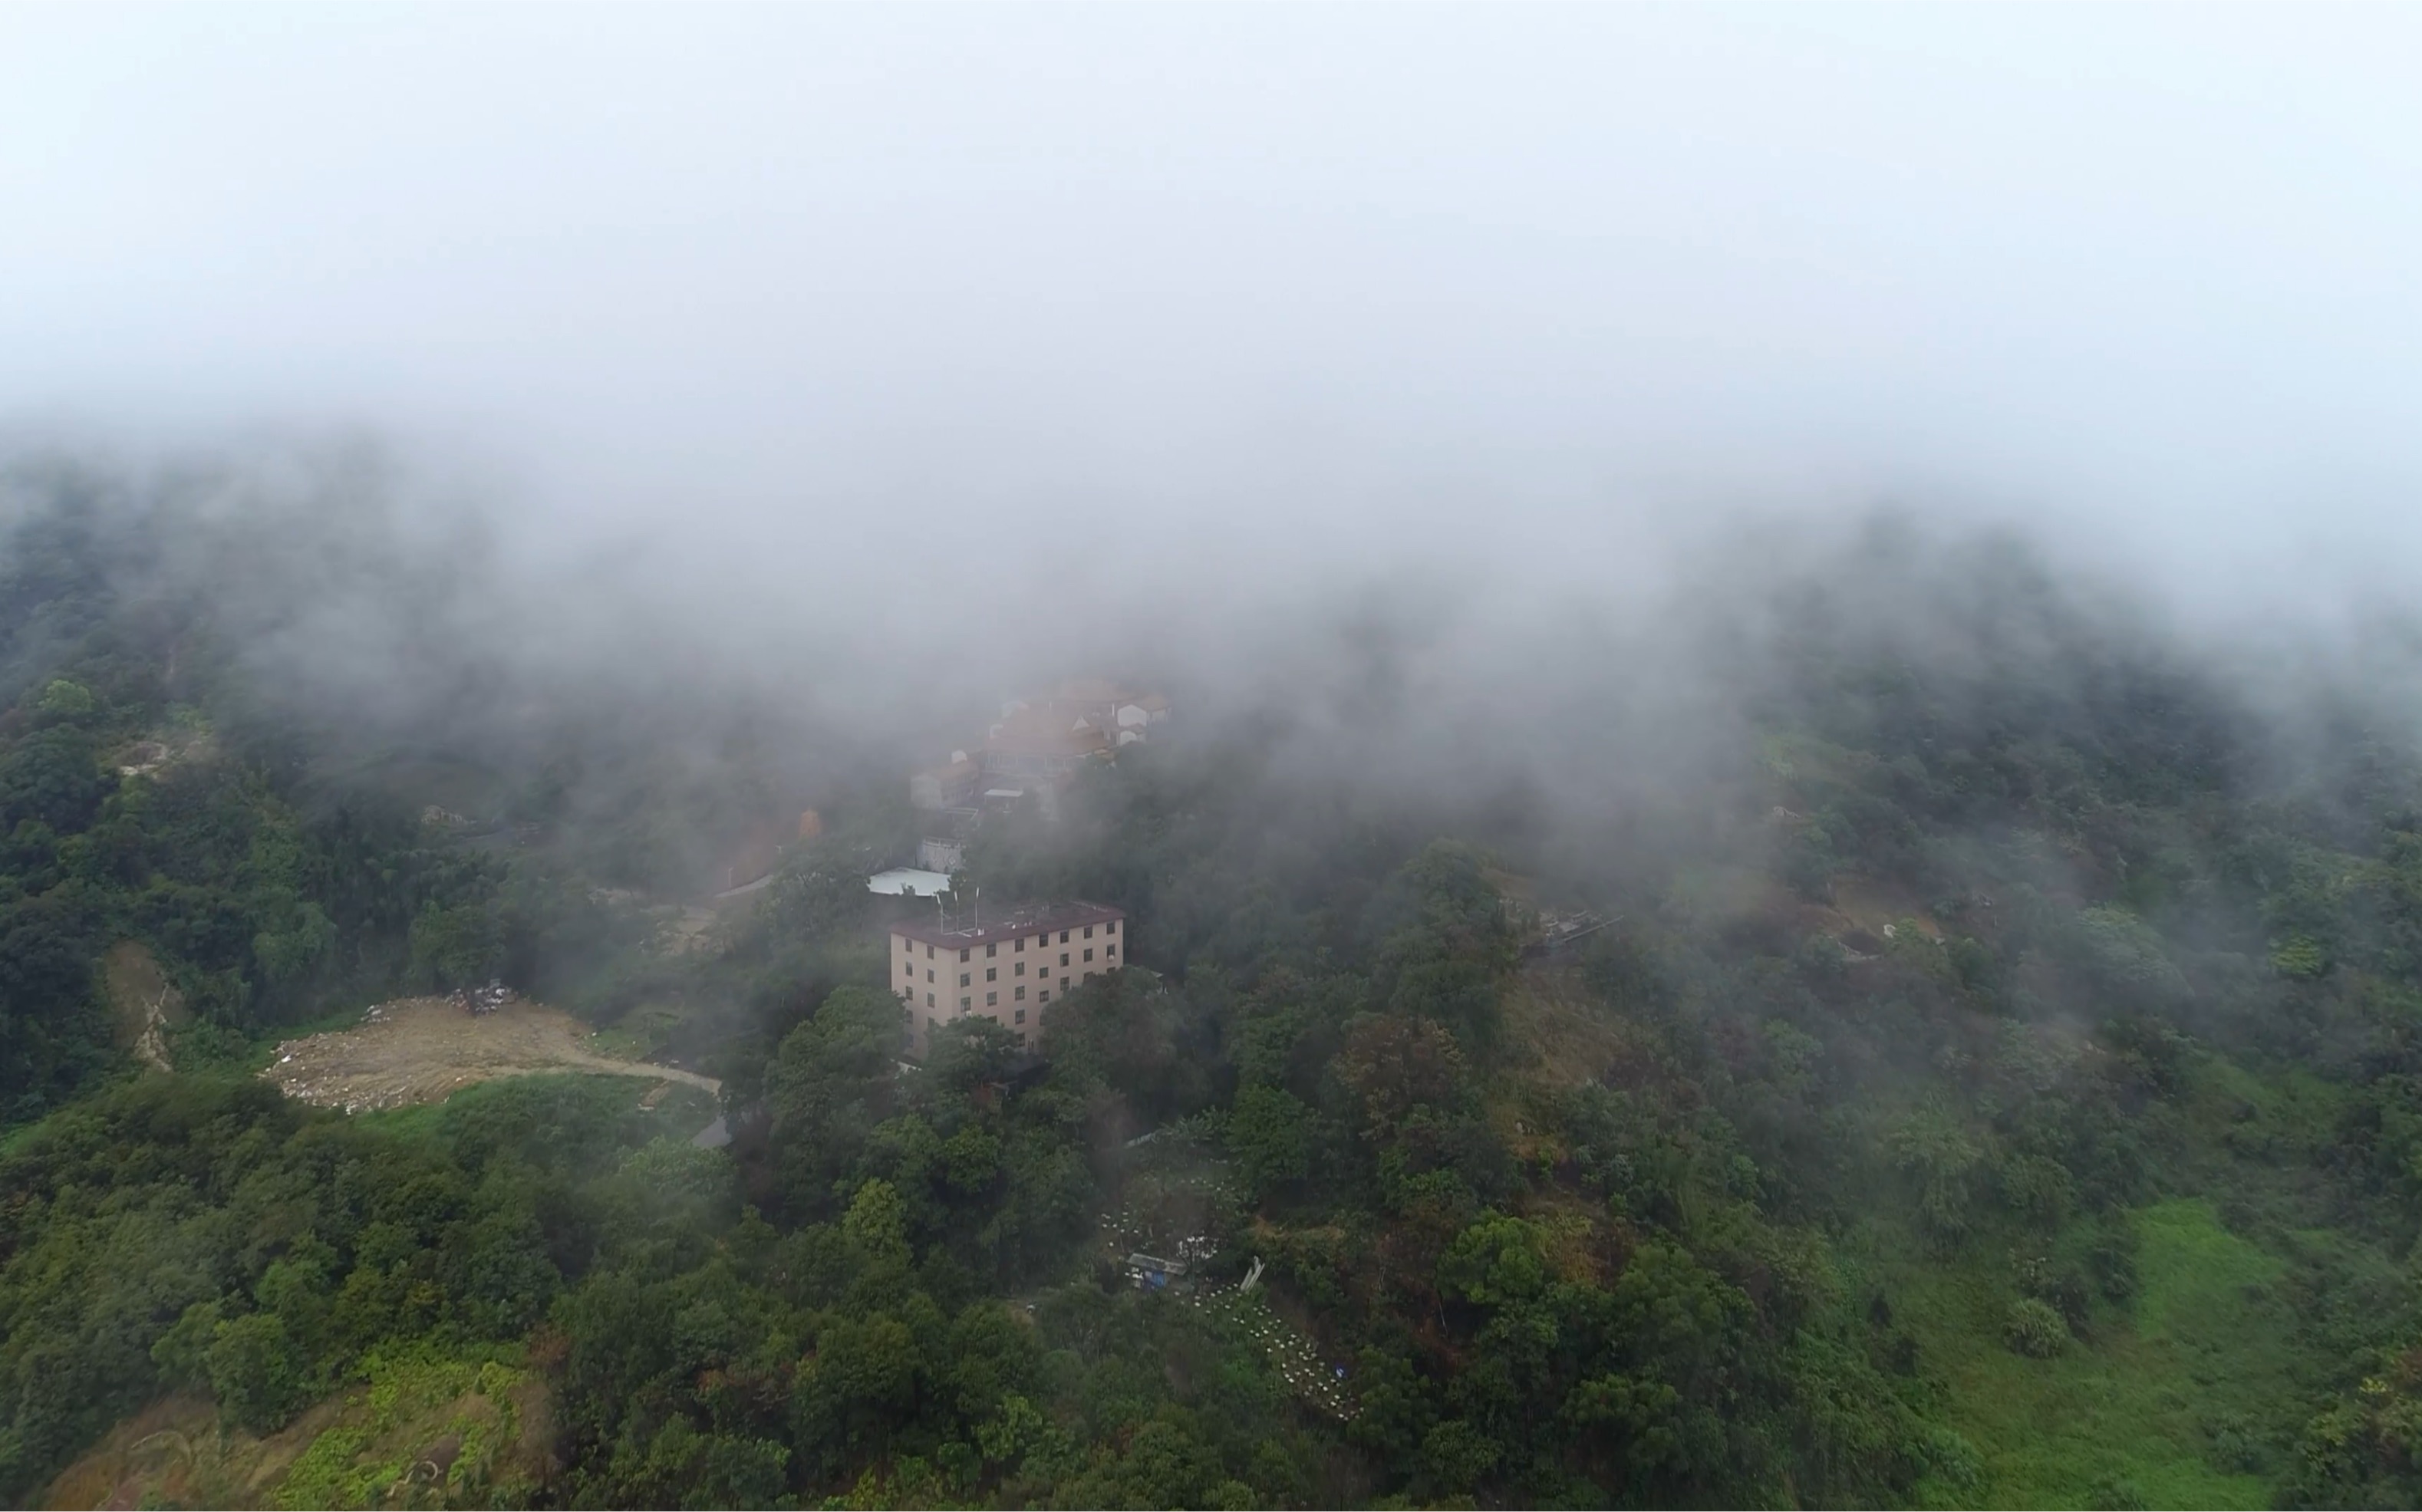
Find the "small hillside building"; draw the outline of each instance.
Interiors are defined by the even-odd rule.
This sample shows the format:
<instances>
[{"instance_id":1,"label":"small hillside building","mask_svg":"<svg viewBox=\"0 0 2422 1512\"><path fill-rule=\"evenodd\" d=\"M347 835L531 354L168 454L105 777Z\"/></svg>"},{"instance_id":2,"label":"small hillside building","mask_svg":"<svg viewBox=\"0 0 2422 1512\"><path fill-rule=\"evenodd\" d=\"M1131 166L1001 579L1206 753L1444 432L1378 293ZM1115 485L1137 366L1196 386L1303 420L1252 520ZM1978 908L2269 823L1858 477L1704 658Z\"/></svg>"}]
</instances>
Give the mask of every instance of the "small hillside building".
<instances>
[{"instance_id":1,"label":"small hillside building","mask_svg":"<svg viewBox=\"0 0 2422 1512\"><path fill-rule=\"evenodd\" d=\"M1011 707L1032 707L1063 725L1081 722L1104 732L1114 745L1132 744L1144 738L1151 727L1166 722L1170 706L1166 698L1156 693L1140 693L1119 684L1101 679L1079 679L1062 684L1044 696Z\"/></svg>"},{"instance_id":2,"label":"small hillside building","mask_svg":"<svg viewBox=\"0 0 2422 1512\"><path fill-rule=\"evenodd\" d=\"M1093 759L1108 756L1117 745L1110 733L1084 719L1064 720L1046 711L1015 707L1005 718L990 727L981 754L984 780L1002 792L1024 784L1062 778Z\"/></svg>"},{"instance_id":3,"label":"small hillside building","mask_svg":"<svg viewBox=\"0 0 2422 1512\"><path fill-rule=\"evenodd\" d=\"M952 751L950 763L913 774L910 786L912 803L920 810L960 810L973 803L983 773L981 766L964 750Z\"/></svg>"}]
</instances>

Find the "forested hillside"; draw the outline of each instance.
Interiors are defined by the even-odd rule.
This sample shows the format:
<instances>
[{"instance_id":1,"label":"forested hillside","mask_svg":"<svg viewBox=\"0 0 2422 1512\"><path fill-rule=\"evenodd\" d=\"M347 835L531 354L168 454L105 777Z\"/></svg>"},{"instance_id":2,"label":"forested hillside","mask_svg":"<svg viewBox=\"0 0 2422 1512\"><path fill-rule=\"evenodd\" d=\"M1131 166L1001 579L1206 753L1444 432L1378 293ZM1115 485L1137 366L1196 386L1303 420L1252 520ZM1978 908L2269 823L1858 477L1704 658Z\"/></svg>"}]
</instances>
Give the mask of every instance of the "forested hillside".
<instances>
[{"instance_id":1,"label":"forested hillside","mask_svg":"<svg viewBox=\"0 0 2422 1512\"><path fill-rule=\"evenodd\" d=\"M2408 1259L2422 1230L2422 769L2405 711L2321 682L2279 697L2074 587L2018 545L1874 533L1730 610L1698 606L1694 704L1722 707L1703 771L1646 792L1612 735L1602 791L1530 774L1517 732L1490 794L1373 783L1285 702L1191 727L1082 774L1061 818L995 826L967 858L985 897L1087 897L1129 910L1133 965L1046 1011L1039 1063L978 1020L911 1069L863 875L913 835L881 760L826 747L826 834L790 848L777 884L693 939L667 913L785 776L757 713L681 683L528 685L434 642L380 652L447 691L417 737L273 675L286 604L239 545L260 523L49 469L18 476L0 576L0 1502L130 1485L163 1503L313 1505L2411 1504L2422 1498L2422 1321ZM255 1075L282 1033L495 973L621 1033L648 1024L724 1080L728 1150L606 1079L531 1077L406 1111L349 1115L290 1103ZM137 944L184 1005L150 1068L101 962ZM401 537L351 517L322 557L420 572ZM1116 1261L1185 1244L1200 1286L1140 1290ZM112 1428L149 1411L186 1434L172 1463ZM1386 739L1419 744L1444 709L1398 711ZM1596 921L1565 949L1541 948L1548 914Z\"/></svg>"}]
</instances>

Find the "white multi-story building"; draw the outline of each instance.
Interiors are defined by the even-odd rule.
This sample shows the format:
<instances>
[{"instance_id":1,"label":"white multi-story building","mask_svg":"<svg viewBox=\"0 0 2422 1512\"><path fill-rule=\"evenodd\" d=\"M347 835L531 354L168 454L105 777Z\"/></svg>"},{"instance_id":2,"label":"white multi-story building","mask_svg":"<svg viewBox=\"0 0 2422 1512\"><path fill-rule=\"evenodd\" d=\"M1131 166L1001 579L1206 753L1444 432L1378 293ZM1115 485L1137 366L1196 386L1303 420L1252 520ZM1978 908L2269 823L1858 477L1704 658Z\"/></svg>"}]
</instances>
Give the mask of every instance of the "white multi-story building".
<instances>
[{"instance_id":1,"label":"white multi-story building","mask_svg":"<svg viewBox=\"0 0 2422 1512\"><path fill-rule=\"evenodd\" d=\"M1124 964L1124 915L1120 909L1089 902L1016 908L978 924L900 922L890 926L889 971L892 986L912 1016L912 1054L926 1055L934 1030L965 1017L982 1015L1014 1031L1022 1045L1032 1046L1039 1037L1041 1009L1093 976L1118 969Z\"/></svg>"}]
</instances>

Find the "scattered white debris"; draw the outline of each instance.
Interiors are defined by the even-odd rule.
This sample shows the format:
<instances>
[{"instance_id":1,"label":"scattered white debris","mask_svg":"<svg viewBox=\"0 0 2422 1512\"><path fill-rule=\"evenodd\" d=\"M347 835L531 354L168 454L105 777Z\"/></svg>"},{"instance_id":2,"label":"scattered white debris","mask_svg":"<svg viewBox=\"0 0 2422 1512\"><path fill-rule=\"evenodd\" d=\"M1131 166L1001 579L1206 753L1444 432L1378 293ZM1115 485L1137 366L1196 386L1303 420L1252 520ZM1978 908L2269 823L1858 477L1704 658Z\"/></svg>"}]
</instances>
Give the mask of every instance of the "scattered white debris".
<instances>
[{"instance_id":1,"label":"scattered white debris","mask_svg":"<svg viewBox=\"0 0 2422 1512\"><path fill-rule=\"evenodd\" d=\"M493 978L485 986L472 989L457 988L448 999L450 1004L476 1016L483 1016L495 1012L514 1000L518 994L504 985L499 979Z\"/></svg>"}]
</instances>

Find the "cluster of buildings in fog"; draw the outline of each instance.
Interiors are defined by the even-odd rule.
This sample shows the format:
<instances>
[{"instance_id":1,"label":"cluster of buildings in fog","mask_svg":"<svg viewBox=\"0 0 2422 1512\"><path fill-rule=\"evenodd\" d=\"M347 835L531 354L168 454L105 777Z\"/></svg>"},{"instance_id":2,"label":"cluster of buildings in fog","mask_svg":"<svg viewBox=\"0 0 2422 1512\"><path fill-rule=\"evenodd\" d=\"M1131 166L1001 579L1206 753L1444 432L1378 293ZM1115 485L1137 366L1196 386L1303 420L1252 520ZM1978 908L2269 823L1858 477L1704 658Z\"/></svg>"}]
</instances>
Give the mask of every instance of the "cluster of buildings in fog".
<instances>
[{"instance_id":1,"label":"cluster of buildings in fog","mask_svg":"<svg viewBox=\"0 0 2422 1512\"><path fill-rule=\"evenodd\" d=\"M1169 718L1170 701L1158 693L1140 692L1105 679L1070 681L1037 698L1010 700L975 747L952 750L948 761L915 772L909 780L910 798L925 820L915 865L892 869L874 879L877 891L926 896L948 888L948 875L964 866L966 847L983 823L1030 800L1046 819L1057 819L1061 795L1078 770L1090 764L1115 760L1120 749L1146 741Z\"/></svg>"},{"instance_id":2,"label":"cluster of buildings in fog","mask_svg":"<svg viewBox=\"0 0 2422 1512\"><path fill-rule=\"evenodd\" d=\"M869 879L873 891L905 897L939 897L964 864L967 848L983 825L1027 804L1047 821L1058 819L1062 794L1087 764L1113 762L1124 748L1149 741L1170 717L1167 698L1098 678L1067 682L1036 698L1010 700L979 744L910 776L910 798L924 820L915 865L892 868ZM1091 902L1020 903L996 908L987 921L977 899L965 910L890 925L893 988L911 1012L913 1053L925 1054L935 1029L966 1016L984 1016L1013 1031L1021 1045L1033 1045L1042 1008L1083 981L1122 966L1124 911Z\"/></svg>"}]
</instances>

